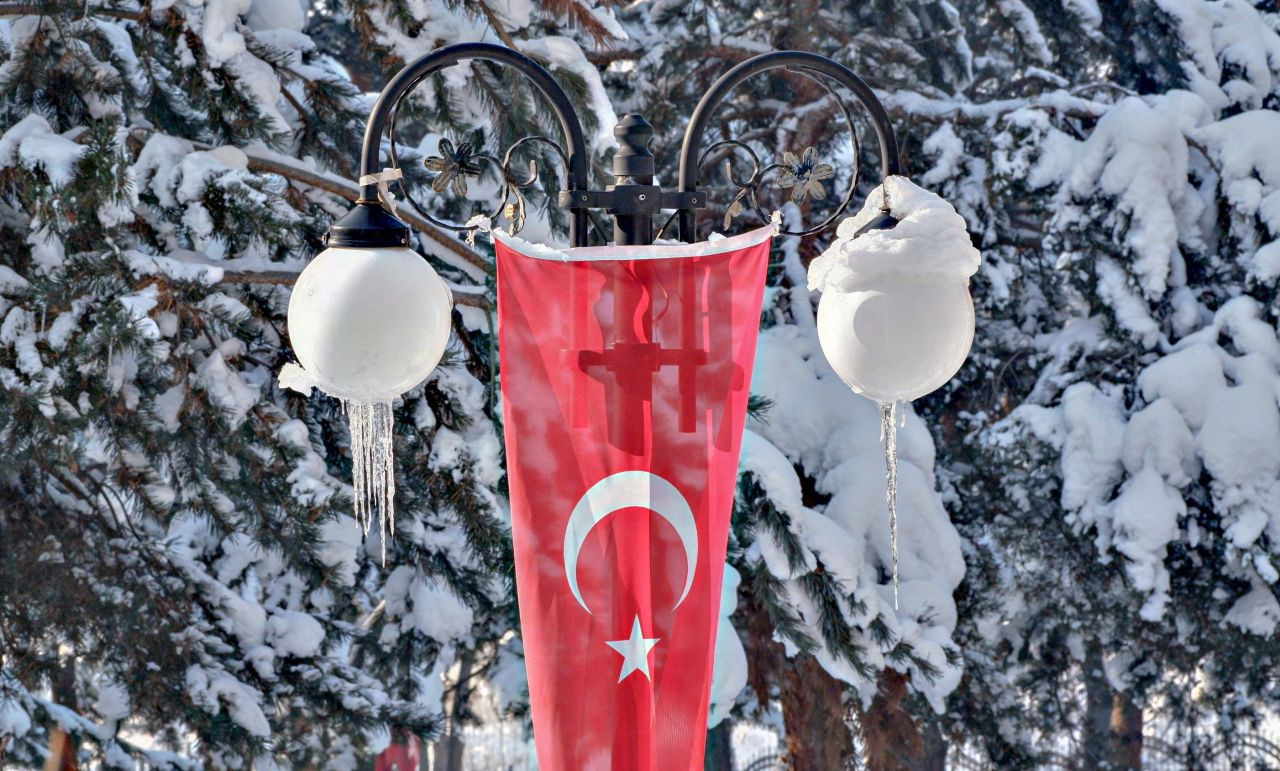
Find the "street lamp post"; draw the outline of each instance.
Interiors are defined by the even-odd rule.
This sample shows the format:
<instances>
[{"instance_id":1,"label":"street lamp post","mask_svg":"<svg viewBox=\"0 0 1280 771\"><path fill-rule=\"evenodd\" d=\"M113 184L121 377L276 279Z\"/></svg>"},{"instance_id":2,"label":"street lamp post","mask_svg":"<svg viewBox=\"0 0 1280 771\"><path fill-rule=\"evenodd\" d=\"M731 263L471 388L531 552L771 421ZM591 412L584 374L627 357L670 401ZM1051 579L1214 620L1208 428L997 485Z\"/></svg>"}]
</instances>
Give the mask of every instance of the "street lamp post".
<instances>
[{"instance_id":1,"label":"street lamp post","mask_svg":"<svg viewBox=\"0 0 1280 771\"><path fill-rule=\"evenodd\" d=\"M728 506L735 477L771 237L815 235L834 227L857 195L859 147L852 109L859 105L876 133L883 183L855 220L841 223L835 243L810 266L809 285L823 290L815 331L833 369L854 391L880 403L885 442L895 608L897 597L895 404L933 391L951 378L968 353L975 323L967 282L979 264L962 219L946 202L901 178L897 143L886 110L866 83L832 59L798 51L759 55L730 69L712 85L693 112L680 149L678 187L670 191L655 183L654 128L641 114L625 114L615 126L614 184L591 190L585 134L568 97L546 69L519 52L482 42L441 48L409 64L390 81L373 107L363 141L359 201L329 229L326 249L301 274L290 302L289 328L300 363L280 379L342 397L351 423L355 508L366 528L377 511L385 545L394 513L392 401L424 380L440 359L449 337L452 300L449 288L424 259L409 249L410 230L381 200L387 181L401 177L395 139L398 114L410 92L443 68L474 59L508 67L526 77L552 108L565 144L541 135L519 138L500 157L441 138L438 155L426 159L434 191L466 195L465 177L478 175L485 163L499 172L501 200L488 219L508 219L506 233L495 230L504 398L513 517L530 539L515 558L522 584L522 618L537 626L548 616L580 633L611 635L608 618L593 626L577 581L578 552L596 523L623 509L647 509L667 520L679 537L685 568L684 591L670 609L657 606L648 586L653 563L649 541L636 552L635 583L647 588L621 594L630 637L599 641L623 659L618 687L638 672L656 688L648 657L659 642L681 676L692 673L701 691L662 690L673 723L655 734L644 696L624 702L639 727L592 733L600 746L644 735L648 744L677 742L703 720L711 674L707 647L695 641L681 648L681 633L703 641L715 618L719 588L704 584L686 609L680 633L670 624L693 586L699 560L724 563ZM731 93L753 76L780 70L807 80L826 94L847 120L852 152L848 186L823 222L789 231L767 214L760 197L766 181L790 190L793 203L825 198L835 168L819 161L812 146L764 163L751 144L731 137L703 146L707 127ZM532 143L551 149L563 162L564 184L554 200L567 211L571 247L591 247L591 230L620 249L521 254L511 251L525 219L524 189L538 182L534 164L525 177L512 170L515 151ZM717 244L699 242L696 212L709 204L709 191L700 188L704 166L723 156L749 159L748 176L726 171L732 192L724 221L749 211L774 225ZM553 694L547 651L561 650L547 626L528 640L539 661L529 693ZM436 228L472 237L485 218L449 223L426 211L402 184L403 201ZM566 581L583 613L543 613L539 591L550 586L563 595ZM553 757L581 755L575 734L547 750ZM531 437L538 463L519 465L520 436ZM595 210L612 217L611 235L593 221ZM671 234L690 246L649 246ZM383 137L389 139L390 170L382 170ZM649 750L627 746L622 751L635 762ZM554 507L535 516L530 487L537 487L537 505ZM539 610L526 620L525 601ZM610 266L578 268L595 259ZM579 483L600 475L584 493Z\"/></svg>"},{"instance_id":2,"label":"street lamp post","mask_svg":"<svg viewBox=\"0 0 1280 771\"><path fill-rule=\"evenodd\" d=\"M562 160L565 184L555 201L569 212L568 234L571 247L589 247L593 211L602 210L613 219L612 240L597 225L598 240L621 246L644 246L672 233L687 244L699 240L695 211L707 207L709 193L699 188L704 166L722 154L748 158L751 173L743 179L726 170L734 191L725 220L749 210L767 222L760 192L767 179L791 191L792 202L827 198L824 180L836 174L831 165L819 163L812 146L765 164L750 144L731 137L702 147L707 127L729 94L753 76L781 70L809 81L828 95L846 119L851 145L848 187L825 220L809 228L788 231L775 222L776 234L803 237L831 229L850 205L857 190L860 150L852 107L859 104L875 131L884 180L900 174L897 143L886 111L869 86L845 66L813 53L787 51L762 54L735 66L716 81L694 109L681 146L677 190L666 190L656 184L651 125L641 114L624 115L613 131L620 145L613 158L614 183L603 190L590 189L587 140L569 97L547 70L522 53L486 42L446 46L412 61L391 79L373 106L362 142L359 197L351 211L332 224L325 238L327 248L301 274L290 300L289 330L299 362L282 372L282 382L306 391L314 386L342 400L351 419L358 509L365 526L377 511L385 529L394 512L390 402L425 378L441 359L450 333L451 291L429 264L409 248L411 231L381 200L389 180L401 178L395 135L399 113L410 93L439 70L467 61L483 61L512 69L528 79L549 105L560 127L564 144L540 135L523 137L509 146L501 158L442 138L437 156L426 159L434 190L465 195L466 177L480 174L483 163L499 170L501 201L489 216L490 222L505 213L511 236L524 225L524 189L538 182L534 164L525 177L512 170L515 152L534 143L551 150ZM849 293L846 302L825 305L823 342L836 339L843 349L830 356L841 377L857 390L869 380L857 370L867 365L889 372L888 381L903 380L902 392L919 385L916 368L892 367L899 345L881 331L902 306L941 297L934 287L909 278L886 297L868 307L864 301L881 289ZM428 223L461 236L473 236L482 224L446 222L424 209L401 183L402 199ZM871 230L891 231L897 225L884 184L878 214L871 210L855 237ZM950 294L932 319L965 321ZM635 344L634 330L620 329L615 344ZM382 169L383 137L389 139L390 170ZM622 292L614 291L615 313L627 313ZM862 345L869 334L879 338L880 345ZM687 410L680 420L687 426L693 417ZM875 311L852 317L864 305ZM947 370L945 360L929 372Z\"/></svg>"},{"instance_id":3,"label":"street lamp post","mask_svg":"<svg viewBox=\"0 0 1280 771\"><path fill-rule=\"evenodd\" d=\"M563 163L565 183L555 201L569 212L568 233L571 247L589 247L593 210L604 210L613 220L611 240L598 225L599 240L626 247L650 245L673 226L681 242L698 241L696 211L707 206L710 193L699 188L704 166L722 154L750 159L750 174L743 179L726 169L733 193L724 221L749 210L769 221L759 194L767 179L790 192L795 203L828 197L824 180L836 175L833 166L819 162L812 146L764 164L751 144L732 137L702 147L709 124L730 93L754 76L780 70L805 79L827 94L845 117L851 142L849 185L826 220L810 227L788 231L775 221L775 234L806 237L831 229L851 205L857 189L860 151L852 106L859 105L875 131L882 174L877 203L864 207L856 222L843 224L819 274L843 276L835 281L810 278L811 287L824 289L818 315L819 340L836 373L855 391L883 406L925 395L949 380L967 356L975 324L967 282L979 263L962 220L947 203L902 179L897 142L887 112L870 87L847 67L818 54L790 51L763 53L728 70L703 96L691 116L680 151L678 188L669 191L656 184L651 125L641 114L625 114L613 130L620 145L613 158L614 183L599 191L589 187L587 139L568 96L546 69L519 52L486 42L445 46L410 63L392 78L374 104L363 140L360 169L361 194L352 210L333 224L326 237L327 249L304 270L290 302L289 324L300 364L286 379L342 397L369 430L360 432L362 452L370 458L390 459L390 401L424 379L437 364L447 343L452 300L448 286L408 248L411 230L385 206L380 194L390 178L401 178L395 138L398 113L411 92L438 71L465 61L483 61L513 69L528 79L549 105L559 124L565 145L543 135L528 136L514 142L501 158L442 138L438 155L425 160L436 192L466 193L465 177L478 175L485 163L499 170L501 201L488 220L505 213L511 237L524 225L525 200L521 190L537 183L536 165L523 177L513 171L514 153L529 143L551 148ZM468 237L483 226L481 217L462 224L443 221L424 209L401 183L404 201L433 226ZM363 503L364 510L394 508L391 495ZM382 170L382 140L388 138L391 170ZM619 329L617 343L633 344L633 330ZM889 197L907 197L895 208Z\"/></svg>"}]
</instances>

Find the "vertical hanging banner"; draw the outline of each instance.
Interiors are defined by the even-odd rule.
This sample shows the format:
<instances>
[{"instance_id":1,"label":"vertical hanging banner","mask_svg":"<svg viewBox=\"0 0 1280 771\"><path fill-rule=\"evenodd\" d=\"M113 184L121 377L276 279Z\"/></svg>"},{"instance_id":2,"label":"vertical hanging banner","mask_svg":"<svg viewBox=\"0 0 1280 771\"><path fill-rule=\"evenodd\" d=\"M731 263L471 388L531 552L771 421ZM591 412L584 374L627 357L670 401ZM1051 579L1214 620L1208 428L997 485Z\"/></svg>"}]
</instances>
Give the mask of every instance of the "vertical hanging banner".
<instances>
[{"instance_id":1,"label":"vertical hanging banner","mask_svg":"<svg viewBox=\"0 0 1280 771\"><path fill-rule=\"evenodd\" d=\"M727 538L773 228L767 227L730 238L694 244L578 248L560 252L496 233L502 394L518 595L539 765L545 771L701 771Z\"/></svg>"}]
</instances>

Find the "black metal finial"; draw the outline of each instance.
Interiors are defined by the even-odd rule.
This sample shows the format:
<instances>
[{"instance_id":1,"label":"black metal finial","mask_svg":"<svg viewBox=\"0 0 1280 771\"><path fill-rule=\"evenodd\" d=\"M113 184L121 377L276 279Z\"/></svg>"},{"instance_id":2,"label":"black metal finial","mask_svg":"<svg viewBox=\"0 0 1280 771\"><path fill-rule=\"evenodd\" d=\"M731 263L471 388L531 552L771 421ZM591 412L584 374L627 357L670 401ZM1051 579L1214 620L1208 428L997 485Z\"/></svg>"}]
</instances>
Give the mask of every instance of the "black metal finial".
<instances>
[{"instance_id":1,"label":"black metal finial","mask_svg":"<svg viewBox=\"0 0 1280 771\"><path fill-rule=\"evenodd\" d=\"M614 134L620 144L613 161L614 183L604 191L582 190L560 191L559 204L575 211L602 207L614 218L613 241L619 245L650 244L654 239L654 218L664 210L705 207L706 195L699 191L684 193L665 191L653 182L656 171L655 157L649 146L654 134L653 126L640 114L632 113L623 116L614 127Z\"/></svg>"},{"instance_id":2,"label":"black metal finial","mask_svg":"<svg viewBox=\"0 0 1280 771\"><path fill-rule=\"evenodd\" d=\"M640 114L632 113L624 116L615 126L614 133L620 146L613 159L613 173L619 184L625 179L646 184L650 183L656 171L654 156L649 146L654 134L653 126Z\"/></svg>"}]
</instances>

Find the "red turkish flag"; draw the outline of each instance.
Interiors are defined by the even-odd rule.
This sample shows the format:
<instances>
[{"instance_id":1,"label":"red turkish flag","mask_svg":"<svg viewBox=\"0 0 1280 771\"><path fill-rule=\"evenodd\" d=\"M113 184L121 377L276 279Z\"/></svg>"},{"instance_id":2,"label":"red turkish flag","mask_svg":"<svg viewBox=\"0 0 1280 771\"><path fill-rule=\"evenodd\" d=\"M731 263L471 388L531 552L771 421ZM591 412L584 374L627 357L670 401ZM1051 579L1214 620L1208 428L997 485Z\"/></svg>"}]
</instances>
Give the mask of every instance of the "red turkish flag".
<instances>
[{"instance_id":1,"label":"red turkish flag","mask_svg":"<svg viewBox=\"0 0 1280 771\"><path fill-rule=\"evenodd\" d=\"M757 337L772 228L764 228L735 237L696 244L586 248L557 252L499 234L497 246L501 379L518 595L539 764L544 771L701 771L726 544Z\"/></svg>"}]
</instances>

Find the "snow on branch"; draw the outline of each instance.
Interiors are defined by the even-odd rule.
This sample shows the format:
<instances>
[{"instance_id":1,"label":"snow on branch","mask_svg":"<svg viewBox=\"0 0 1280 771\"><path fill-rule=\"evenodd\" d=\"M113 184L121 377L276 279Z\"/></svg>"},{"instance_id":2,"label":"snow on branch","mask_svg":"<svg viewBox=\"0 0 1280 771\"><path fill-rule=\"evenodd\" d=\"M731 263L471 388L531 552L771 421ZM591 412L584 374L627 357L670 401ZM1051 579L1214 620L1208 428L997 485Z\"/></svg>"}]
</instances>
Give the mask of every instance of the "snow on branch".
<instances>
[{"instance_id":1,"label":"snow on branch","mask_svg":"<svg viewBox=\"0 0 1280 771\"><path fill-rule=\"evenodd\" d=\"M311 186L342 197L353 202L359 198L359 191L349 181L333 175L304 168L294 159L257 148L248 149L242 148L248 159L248 169L259 172L273 173L299 183ZM486 260L446 233L410 211L401 210L396 214L429 238L432 242L465 261L465 265L449 262L475 276L477 268L481 277L493 269Z\"/></svg>"}]
</instances>

